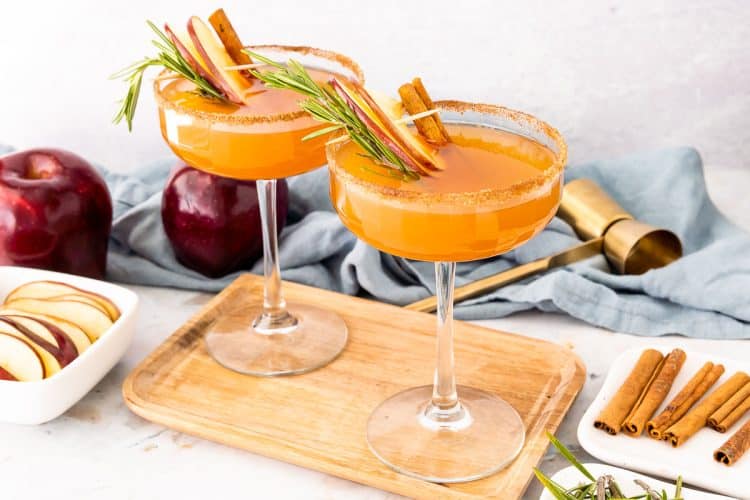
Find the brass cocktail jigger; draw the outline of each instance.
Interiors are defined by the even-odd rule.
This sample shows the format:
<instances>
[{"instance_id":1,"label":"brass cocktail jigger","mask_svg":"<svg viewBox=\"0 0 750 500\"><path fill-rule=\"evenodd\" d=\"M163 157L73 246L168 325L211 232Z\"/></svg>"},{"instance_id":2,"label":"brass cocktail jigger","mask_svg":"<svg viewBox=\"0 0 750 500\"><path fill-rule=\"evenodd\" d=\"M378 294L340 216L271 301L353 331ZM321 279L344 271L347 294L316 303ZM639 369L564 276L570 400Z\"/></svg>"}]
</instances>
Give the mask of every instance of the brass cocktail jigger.
<instances>
[{"instance_id":1,"label":"brass cocktail jigger","mask_svg":"<svg viewBox=\"0 0 750 500\"><path fill-rule=\"evenodd\" d=\"M454 292L454 301L459 302L488 292L537 273L564 266L593 256L603 252L612 268L619 274L642 274L649 270L665 266L682 256L682 246L678 237L669 230L657 228L636 220L591 179L578 179L565 185L561 202L557 215L570 224L585 242L551 256L524 264L457 288ZM429 297L408 305L404 308L425 312L433 312L436 308L436 297Z\"/></svg>"}]
</instances>

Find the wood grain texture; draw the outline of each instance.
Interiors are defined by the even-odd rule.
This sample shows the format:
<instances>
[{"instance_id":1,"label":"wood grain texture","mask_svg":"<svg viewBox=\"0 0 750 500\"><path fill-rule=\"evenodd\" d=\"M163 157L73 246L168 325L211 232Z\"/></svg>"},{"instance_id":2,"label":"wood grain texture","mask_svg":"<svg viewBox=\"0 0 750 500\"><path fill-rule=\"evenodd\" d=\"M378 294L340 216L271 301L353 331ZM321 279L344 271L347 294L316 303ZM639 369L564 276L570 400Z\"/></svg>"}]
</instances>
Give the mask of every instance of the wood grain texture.
<instances>
[{"instance_id":1,"label":"wood grain texture","mask_svg":"<svg viewBox=\"0 0 750 500\"><path fill-rule=\"evenodd\" d=\"M411 497L422 498L517 498L522 494L548 444L544 431L554 432L585 381L585 369L579 358L567 349L551 343L456 322L457 382L496 393L514 406L524 419L528 437L520 456L507 469L479 481L449 485L433 484L401 475L389 469L372 455L365 440L365 426L370 412L387 397L409 387L431 383L434 364L434 316L292 283L284 283L286 299L330 308L340 314L349 326L349 342L343 354L327 367L300 376L269 378L246 377L221 367L208 356L202 338L205 328L221 313L262 300L262 278L245 274L224 290L137 366L124 382L123 397L131 410L149 420L194 435Z\"/></svg>"}]
</instances>

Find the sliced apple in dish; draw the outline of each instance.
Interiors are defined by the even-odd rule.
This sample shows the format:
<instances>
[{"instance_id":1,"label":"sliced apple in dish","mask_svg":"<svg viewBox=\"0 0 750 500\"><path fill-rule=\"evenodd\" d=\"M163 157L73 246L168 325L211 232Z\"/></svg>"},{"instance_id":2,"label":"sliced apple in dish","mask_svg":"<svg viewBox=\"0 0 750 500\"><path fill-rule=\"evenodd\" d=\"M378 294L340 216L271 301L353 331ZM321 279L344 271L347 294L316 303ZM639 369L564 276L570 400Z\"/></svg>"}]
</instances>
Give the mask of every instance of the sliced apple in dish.
<instances>
[{"instance_id":1,"label":"sliced apple in dish","mask_svg":"<svg viewBox=\"0 0 750 500\"><path fill-rule=\"evenodd\" d=\"M62 362L66 365L78 356L81 352L76 344L66 332L51 323L23 316L11 316L0 313L0 321L5 321L10 323L28 336L34 335L56 346L59 350L63 358Z\"/></svg>"},{"instance_id":2,"label":"sliced apple in dish","mask_svg":"<svg viewBox=\"0 0 750 500\"><path fill-rule=\"evenodd\" d=\"M17 381L18 379L4 368L0 365L0 380L13 381Z\"/></svg>"},{"instance_id":3,"label":"sliced apple in dish","mask_svg":"<svg viewBox=\"0 0 750 500\"><path fill-rule=\"evenodd\" d=\"M428 174L430 170L441 170L445 168L439 163L435 150L419 137L411 133L408 127L402 124L398 124L382 109L362 86L355 81L334 78L329 82L336 92L377 137L381 140L409 167L419 173Z\"/></svg>"},{"instance_id":4,"label":"sliced apple in dish","mask_svg":"<svg viewBox=\"0 0 750 500\"><path fill-rule=\"evenodd\" d=\"M49 377L55 374L61 370L63 366L60 360L59 350L51 344L38 337L32 338L22 332L12 324L0 319L0 333L18 338L28 343L33 349L41 360L44 366L45 376Z\"/></svg>"},{"instance_id":5,"label":"sliced apple in dish","mask_svg":"<svg viewBox=\"0 0 750 500\"><path fill-rule=\"evenodd\" d=\"M119 308L109 299L93 292L86 291L64 283L52 281L34 281L21 286L13 290L6 298L6 303L16 299L27 298L41 299L67 297L78 296L85 301L92 301L105 311L114 322L119 318L120 314Z\"/></svg>"},{"instance_id":6,"label":"sliced apple in dish","mask_svg":"<svg viewBox=\"0 0 750 500\"><path fill-rule=\"evenodd\" d=\"M40 314L64 320L74 324L81 328L93 343L114 324L109 316L92 305L80 301L70 300L62 300L28 299L24 298L6 302L5 306L8 308L31 313Z\"/></svg>"},{"instance_id":7,"label":"sliced apple in dish","mask_svg":"<svg viewBox=\"0 0 750 500\"><path fill-rule=\"evenodd\" d=\"M54 331L59 331L59 334L65 335L73 344L76 350L79 355L91 346L91 341L85 333L78 327L68 322L56 318L20 311L9 309L4 309L0 311L0 316L3 316L17 323L42 336L42 329L47 329L55 335Z\"/></svg>"},{"instance_id":8,"label":"sliced apple in dish","mask_svg":"<svg viewBox=\"0 0 750 500\"><path fill-rule=\"evenodd\" d=\"M0 367L14 379L20 381L35 381L42 380L46 374L44 365L41 359L37 353L28 342L21 338L0 332Z\"/></svg>"},{"instance_id":9,"label":"sliced apple in dish","mask_svg":"<svg viewBox=\"0 0 750 500\"><path fill-rule=\"evenodd\" d=\"M224 46L209 26L198 17L194 16L188 21L187 30L191 40L202 62L214 78L218 86L230 100L238 104L244 104L244 95L251 85L240 72L225 69L236 65Z\"/></svg>"}]
</instances>

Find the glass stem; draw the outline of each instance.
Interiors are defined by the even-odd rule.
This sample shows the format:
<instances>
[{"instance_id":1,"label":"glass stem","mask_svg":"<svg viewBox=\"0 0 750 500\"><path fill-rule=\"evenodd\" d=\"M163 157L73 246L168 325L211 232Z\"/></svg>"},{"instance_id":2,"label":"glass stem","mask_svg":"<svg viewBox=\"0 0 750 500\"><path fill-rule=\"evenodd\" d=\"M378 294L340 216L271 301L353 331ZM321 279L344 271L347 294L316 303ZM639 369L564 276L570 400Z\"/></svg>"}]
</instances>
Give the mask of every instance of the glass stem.
<instances>
[{"instance_id":1,"label":"glass stem","mask_svg":"<svg viewBox=\"0 0 750 500\"><path fill-rule=\"evenodd\" d=\"M262 333L283 333L290 328L296 326L297 320L287 312L286 305L282 291L281 277L278 253L277 210L276 196L277 180L256 180L262 229L264 264L264 295L263 312L254 322L254 328Z\"/></svg>"},{"instance_id":2,"label":"glass stem","mask_svg":"<svg viewBox=\"0 0 750 500\"><path fill-rule=\"evenodd\" d=\"M460 421L465 421L468 416L459 401L456 388L454 360L453 327L453 296L456 262L438 262L435 264L436 280L437 312L437 363L435 372L432 398L425 411L425 416L435 422L449 426Z\"/></svg>"}]
</instances>

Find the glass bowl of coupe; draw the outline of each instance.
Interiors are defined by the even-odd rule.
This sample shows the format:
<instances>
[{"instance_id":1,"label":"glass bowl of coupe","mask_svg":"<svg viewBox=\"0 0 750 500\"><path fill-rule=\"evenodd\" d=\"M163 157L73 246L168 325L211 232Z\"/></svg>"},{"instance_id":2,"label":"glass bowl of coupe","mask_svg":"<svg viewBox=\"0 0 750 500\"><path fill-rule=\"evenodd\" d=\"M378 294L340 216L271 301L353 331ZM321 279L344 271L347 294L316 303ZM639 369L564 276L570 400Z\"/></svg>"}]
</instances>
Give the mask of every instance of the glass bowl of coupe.
<instances>
[{"instance_id":1,"label":"glass bowl of coupe","mask_svg":"<svg viewBox=\"0 0 750 500\"><path fill-rule=\"evenodd\" d=\"M327 147L333 203L343 223L361 239L383 251L402 257L435 262L437 298L437 358L434 385L411 388L387 399L371 414L367 428L367 441L378 458L397 471L420 479L443 483L469 481L485 477L507 466L519 454L525 439L524 423L514 408L496 395L466 386L457 386L454 374L452 300L456 262L488 258L516 248L542 230L556 212L560 200L567 145L555 129L532 116L497 106L451 101L432 103L418 80L412 85L425 94L422 105L409 110L415 117L421 108L431 107L439 112L427 116L434 122L408 129L423 144L429 163L421 163L407 175L362 155L362 148L353 141L334 142ZM439 129L442 137L428 130Z\"/></svg>"},{"instance_id":2,"label":"glass bowl of coupe","mask_svg":"<svg viewBox=\"0 0 750 500\"><path fill-rule=\"evenodd\" d=\"M303 373L327 364L343 350L347 341L347 326L336 313L305 304L285 302L282 292L277 240L276 187L278 179L310 171L325 164L325 139L314 136L324 127L299 107L300 95L293 91L266 87L254 74L274 65L274 61L295 58L306 68L312 81L323 81L335 75L361 83L364 75L356 63L344 55L311 47L268 45L246 47L240 41L222 9L209 16L210 26L198 17L190 17L185 33L174 31L166 24L162 30L149 23L158 38L153 42L160 54L125 69L120 74L131 86L116 120L125 119L131 124L144 70L149 66L161 66L163 70L154 83L162 135L175 154L195 168L225 177L256 181L263 229L265 287L262 299L237 310L225 312L206 330L205 340L209 353L220 364L238 372L260 376L271 376Z\"/></svg>"}]
</instances>

